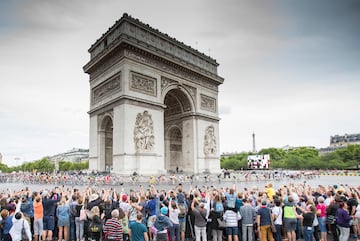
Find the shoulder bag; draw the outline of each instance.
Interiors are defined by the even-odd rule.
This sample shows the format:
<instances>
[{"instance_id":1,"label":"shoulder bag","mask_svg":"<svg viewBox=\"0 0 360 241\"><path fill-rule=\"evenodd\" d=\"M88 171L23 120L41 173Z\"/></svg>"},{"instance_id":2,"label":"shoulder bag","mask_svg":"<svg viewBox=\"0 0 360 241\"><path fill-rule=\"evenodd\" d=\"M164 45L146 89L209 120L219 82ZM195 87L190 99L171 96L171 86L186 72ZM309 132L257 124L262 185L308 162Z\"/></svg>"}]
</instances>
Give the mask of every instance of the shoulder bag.
<instances>
[{"instance_id":1,"label":"shoulder bag","mask_svg":"<svg viewBox=\"0 0 360 241\"><path fill-rule=\"evenodd\" d=\"M80 211L80 216L79 217L81 221L85 221L87 218L86 210L84 208L84 206L83 206Z\"/></svg>"}]
</instances>

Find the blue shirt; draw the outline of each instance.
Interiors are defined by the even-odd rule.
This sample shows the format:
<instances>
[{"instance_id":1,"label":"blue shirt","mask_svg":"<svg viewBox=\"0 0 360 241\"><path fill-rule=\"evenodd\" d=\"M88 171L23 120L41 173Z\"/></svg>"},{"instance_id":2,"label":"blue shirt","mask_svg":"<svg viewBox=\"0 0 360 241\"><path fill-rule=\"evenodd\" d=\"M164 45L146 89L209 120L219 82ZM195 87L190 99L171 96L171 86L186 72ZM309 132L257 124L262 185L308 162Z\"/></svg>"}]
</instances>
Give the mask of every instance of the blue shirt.
<instances>
[{"instance_id":1,"label":"blue shirt","mask_svg":"<svg viewBox=\"0 0 360 241\"><path fill-rule=\"evenodd\" d=\"M9 234L9 232L11 228L13 223L12 222L12 217L14 216L8 216L5 220L4 224L3 233L4 234Z\"/></svg>"},{"instance_id":2,"label":"blue shirt","mask_svg":"<svg viewBox=\"0 0 360 241\"><path fill-rule=\"evenodd\" d=\"M130 226L131 232L132 241L145 241L144 234L145 233L147 233L147 229L145 225L141 223L137 222L135 222Z\"/></svg>"},{"instance_id":3,"label":"blue shirt","mask_svg":"<svg viewBox=\"0 0 360 241\"><path fill-rule=\"evenodd\" d=\"M270 213L270 209L266 207L261 206L258 211L257 214L258 215L260 215L260 226L272 225L271 224Z\"/></svg>"}]
</instances>

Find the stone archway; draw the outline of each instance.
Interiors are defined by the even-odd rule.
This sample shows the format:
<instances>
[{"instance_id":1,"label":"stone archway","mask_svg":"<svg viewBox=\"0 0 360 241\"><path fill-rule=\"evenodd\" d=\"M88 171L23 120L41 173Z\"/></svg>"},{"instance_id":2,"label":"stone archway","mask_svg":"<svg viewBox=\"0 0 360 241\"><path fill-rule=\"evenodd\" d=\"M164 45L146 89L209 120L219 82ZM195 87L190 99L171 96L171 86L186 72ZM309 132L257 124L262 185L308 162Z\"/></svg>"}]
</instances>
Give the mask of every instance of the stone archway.
<instances>
[{"instance_id":1,"label":"stone archway","mask_svg":"<svg viewBox=\"0 0 360 241\"><path fill-rule=\"evenodd\" d=\"M216 60L199 52L192 48L136 19L125 14L89 48L90 60L84 67L84 71L89 74L90 92L90 100L89 169L99 171L108 171L119 174L131 174L135 172L142 174L164 173L168 170L176 171L176 167L188 174L193 173L200 173L206 170L220 172L219 147L219 138L218 87L224 80L217 72L218 64Z\"/></svg>"},{"instance_id":2,"label":"stone archway","mask_svg":"<svg viewBox=\"0 0 360 241\"><path fill-rule=\"evenodd\" d=\"M182 170L183 165L183 159L182 134L180 128L177 126L173 126L169 131L167 140L165 140L166 145L169 145L165 148L167 149L166 155L169 162L169 165L165 168L168 170Z\"/></svg>"},{"instance_id":3,"label":"stone archway","mask_svg":"<svg viewBox=\"0 0 360 241\"><path fill-rule=\"evenodd\" d=\"M165 142L164 140L165 148L165 169L169 171L185 171L190 169L189 160L186 160L186 157L183 143L184 143L183 133L184 123L189 116L189 113L191 113L193 108L188 96L186 95L184 91L179 88L175 88L177 89L172 89L166 93L164 100L165 108L164 114Z\"/></svg>"},{"instance_id":4,"label":"stone archway","mask_svg":"<svg viewBox=\"0 0 360 241\"><path fill-rule=\"evenodd\" d=\"M102 121L100 132L100 161L104 163L103 170L107 172L111 171L113 167L113 121L111 117L106 115Z\"/></svg>"}]
</instances>

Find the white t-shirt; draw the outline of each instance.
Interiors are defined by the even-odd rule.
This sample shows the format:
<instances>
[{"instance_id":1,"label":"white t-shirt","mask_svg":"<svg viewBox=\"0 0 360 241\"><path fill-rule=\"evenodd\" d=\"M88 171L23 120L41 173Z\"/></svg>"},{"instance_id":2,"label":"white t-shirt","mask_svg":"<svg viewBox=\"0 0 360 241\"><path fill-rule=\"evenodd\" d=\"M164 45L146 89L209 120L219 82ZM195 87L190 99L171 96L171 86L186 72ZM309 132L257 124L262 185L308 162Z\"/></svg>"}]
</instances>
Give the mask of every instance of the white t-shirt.
<instances>
[{"instance_id":1,"label":"white t-shirt","mask_svg":"<svg viewBox=\"0 0 360 241\"><path fill-rule=\"evenodd\" d=\"M180 211L178 208L174 209L171 206L169 209L169 217L173 224L179 224L179 218L178 218Z\"/></svg>"},{"instance_id":2,"label":"white t-shirt","mask_svg":"<svg viewBox=\"0 0 360 241\"><path fill-rule=\"evenodd\" d=\"M282 225L282 208L278 206L276 206L272 208L272 214L276 216L277 217L274 222L275 225Z\"/></svg>"},{"instance_id":3,"label":"white t-shirt","mask_svg":"<svg viewBox=\"0 0 360 241\"><path fill-rule=\"evenodd\" d=\"M329 206L332 201L333 201L333 197L327 197L324 202L325 205L328 206Z\"/></svg>"}]
</instances>

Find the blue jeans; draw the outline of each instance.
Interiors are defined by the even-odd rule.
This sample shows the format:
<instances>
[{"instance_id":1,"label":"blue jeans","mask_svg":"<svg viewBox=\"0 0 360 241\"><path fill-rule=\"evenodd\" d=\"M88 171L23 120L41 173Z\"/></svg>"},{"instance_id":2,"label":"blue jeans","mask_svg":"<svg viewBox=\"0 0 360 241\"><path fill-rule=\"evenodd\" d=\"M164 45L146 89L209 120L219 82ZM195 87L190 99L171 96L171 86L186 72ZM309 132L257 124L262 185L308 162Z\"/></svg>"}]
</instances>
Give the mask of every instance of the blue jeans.
<instances>
[{"instance_id":1,"label":"blue jeans","mask_svg":"<svg viewBox=\"0 0 360 241\"><path fill-rule=\"evenodd\" d=\"M70 217L70 241L76 240L75 235L75 225L76 227L75 221L75 217Z\"/></svg>"},{"instance_id":2,"label":"blue jeans","mask_svg":"<svg viewBox=\"0 0 360 241\"><path fill-rule=\"evenodd\" d=\"M178 224L173 224L173 226L174 227L170 228L170 232L171 240L174 241L180 241L180 225Z\"/></svg>"},{"instance_id":3,"label":"blue jeans","mask_svg":"<svg viewBox=\"0 0 360 241\"><path fill-rule=\"evenodd\" d=\"M304 241L313 241L313 234L314 230L313 227L309 227L305 226L303 228L303 233Z\"/></svg>"},{"instance_id":4,"label":"blue jeans","mask_svg":"<svg viewBox=\"0 0 360 241\"><path fill-rule=\"evenodd\" d=\"M275 224L276 229L276 233L274 233L274 237L275 241L282 241L281 235L282 229L282 225Z\"/></svg>"}]
</instances>

